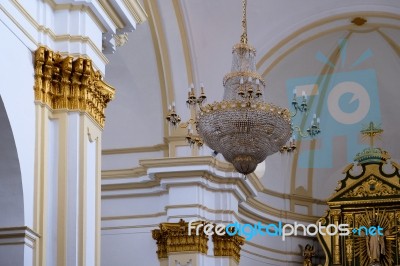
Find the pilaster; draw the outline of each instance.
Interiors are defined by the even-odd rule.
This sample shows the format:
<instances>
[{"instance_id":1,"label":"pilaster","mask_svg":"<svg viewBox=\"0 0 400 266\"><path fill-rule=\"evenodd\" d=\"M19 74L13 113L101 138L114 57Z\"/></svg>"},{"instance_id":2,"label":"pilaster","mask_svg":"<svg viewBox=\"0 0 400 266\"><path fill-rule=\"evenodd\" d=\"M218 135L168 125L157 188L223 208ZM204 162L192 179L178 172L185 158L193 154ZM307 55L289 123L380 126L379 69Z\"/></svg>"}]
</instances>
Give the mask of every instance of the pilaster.
<instances>
[{"instance_id":1,"label":"pilaster","mask_svg":"<svg viewBox=\"0 0 400 266\"><path fill-rule=\"evenodd\" d=\"M100 265L100 221L101 135L105 120L104 112L108 102L113 98L114 89L103 81L99 72L94 70L90 59L65 56L40 46L35 55L35 83L34 87L37 123L37 155L35 179L36 189L34 230L41 235L36 251L36 265L47 266Z\"/></svg>"}]
</instances>

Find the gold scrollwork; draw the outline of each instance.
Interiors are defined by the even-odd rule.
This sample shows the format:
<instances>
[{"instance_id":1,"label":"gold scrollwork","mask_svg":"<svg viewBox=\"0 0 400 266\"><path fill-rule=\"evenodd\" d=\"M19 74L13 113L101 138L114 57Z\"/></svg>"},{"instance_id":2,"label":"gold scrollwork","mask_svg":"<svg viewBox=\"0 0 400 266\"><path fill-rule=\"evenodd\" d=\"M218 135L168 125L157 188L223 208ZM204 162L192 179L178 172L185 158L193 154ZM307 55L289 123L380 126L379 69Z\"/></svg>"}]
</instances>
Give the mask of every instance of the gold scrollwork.
<instances>
[{"instance_id":1,"label":"gold scrollwork","mask_svg":"<svg viewBox=\"0 0 400 266\"><path fill-rule=\"evenodd\" d=\"M70 56L64 57L44 47L39 47L35 53L35 83L34 87L35 95L35 100L44 104L55 110L58 109L75 110L88 113L101 127L104 127L105 119L104 113L108 103L113 99L115 92L114 88L107 84L103 81L100 72L93 69L91 59L81 58L74 59Z\"/></svg>"},{"instance_id":2,"label":"gold scrollwork","mask_svg":"<svg viewBox=\"0 0 400 266\"><path fill-rule=\"evenodd\" d=\"M370 196L374 197L376 196L380 196L397 195L398 193L397 189L393 187L391 187L385 184L384 183L373 176L369 178L360 185L344 194L343 198L365 197Z\"/></svg>"},{"instance_id":3,"label":"gold scrollwork","mask_svg":"<svg viewBox=\"0 0 400 266\"><path fill-rule=\"evenodd\" d=\"M156 242L158 247L157 254L159 259L168 258L169 253L174 252L180 252L193 251L202 253L207 254L208 248L207 243L208 237L203 230L199 230L199 234L197 236L194 228L201 224L206 226L206 222L201 221L193 222L193 228L190 235L188 229L188 223L181 219L178 223L160 223L159 228L152 231L152 237Z\"/></svg>"}]
</instances>

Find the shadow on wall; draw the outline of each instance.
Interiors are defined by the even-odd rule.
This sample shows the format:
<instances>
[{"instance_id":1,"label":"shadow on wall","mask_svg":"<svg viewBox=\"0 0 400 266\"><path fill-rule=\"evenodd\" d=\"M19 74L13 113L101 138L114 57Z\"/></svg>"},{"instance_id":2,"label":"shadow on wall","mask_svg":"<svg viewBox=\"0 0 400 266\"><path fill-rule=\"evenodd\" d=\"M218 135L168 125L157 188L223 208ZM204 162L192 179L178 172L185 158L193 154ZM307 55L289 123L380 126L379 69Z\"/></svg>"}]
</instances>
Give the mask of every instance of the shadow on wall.
<instances>
[{"instance_id":1,"label":"shadow on wall","mask_svg":"<svg viewBox=\"0 0 400 266\"><path fill-rule=\"evenodd\" d=\"M5 108L2 100L0 96L0 135L1 139L0 144L0 228L22 226L24 225L24 216L23 195L21 174L18 156L13 134Z\"/></svg>"}]
</instances>

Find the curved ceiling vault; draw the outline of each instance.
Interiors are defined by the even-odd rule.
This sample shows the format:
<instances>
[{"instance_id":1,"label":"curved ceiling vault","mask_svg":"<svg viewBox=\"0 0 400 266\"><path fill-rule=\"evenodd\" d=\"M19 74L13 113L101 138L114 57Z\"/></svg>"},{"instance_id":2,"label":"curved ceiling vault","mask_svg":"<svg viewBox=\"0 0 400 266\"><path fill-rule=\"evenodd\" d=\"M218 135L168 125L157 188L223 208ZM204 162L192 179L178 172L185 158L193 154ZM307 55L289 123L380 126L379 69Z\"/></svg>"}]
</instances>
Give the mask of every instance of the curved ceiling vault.
<instances>
[{"instance_id":1,"label":"curved ceiling vault","mask_svg":"<svg viewBox=\"0 0 400 266\"><path fill-rule=\"evenodd\" d=\"M400 3L392 0L383 1L363 0L340 2L327 0L285 1L249 0L248 13L249 40L258 50L258 68L267 82L267 96L269 101L286 106L290 105L293 89L303 90L318 87L311 103L313 111L321 117L323 134L315 141L304 140L298 143L301 151L288 155L277 154L266 160L266 174L261 181L266 189L282 196L293 195L320 200L327 198L335 187L341 170L363 146L357 133L368 119L374 119L386 129L382 146L390 151L395 158L400 158L399 145L396 141L396 126L400 119L396 114L396 100L400 97L400 92L395 85L399 83L400 59ZM104 148L116 148L162 144L164 138L177 133L168 130L163 120L168 105L175 101L182 118L187 119L189 115L185 105L187 84L204 82L209 102L221 99L223 91L222 84L223 75L229 71L231 63L231 47L240 39L241 1L213 0L169 1L145 0L144 5L149 16L149 24L139 26L137 31L130 35L130 42L111 56L107 72L107 80L119 89L116 100L107 111L108 121L104 136ZM347 117L362 106L368 113L352 120ZM305 125L311 118L311 114L294 122ZM366 110L364 105L366 96L371 102ZM363 18L366 22L352 21L357 17ZM118 135L121 128L125 131Z\"/></svg>"}]
</instances>

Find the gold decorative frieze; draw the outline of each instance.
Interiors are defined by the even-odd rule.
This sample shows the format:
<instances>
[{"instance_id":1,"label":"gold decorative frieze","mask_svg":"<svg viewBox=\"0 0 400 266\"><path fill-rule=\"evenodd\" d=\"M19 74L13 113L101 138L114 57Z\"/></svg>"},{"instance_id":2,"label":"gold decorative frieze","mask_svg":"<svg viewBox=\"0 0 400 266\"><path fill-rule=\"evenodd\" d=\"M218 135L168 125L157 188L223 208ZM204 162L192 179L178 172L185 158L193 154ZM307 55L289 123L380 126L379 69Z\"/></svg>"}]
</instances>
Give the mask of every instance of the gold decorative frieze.
<instances>
[{"instance_id":1,"label":"gold decorative frieze","mask_svg":"<svg viewBox=\"0 0 400 266\"><path fill-rule=\"evenodd\" d=\"M381 196L398 195L398 192L399 193L395 187L391 187L388 185L379 180L376 177L372 176L365 181L360 185L344 194L342 198L366 197L368 196L372 197Z\"/></svg>"},{"instance_id":2,"label":"gold decorative frieze","mask_svg":"<svg viewBox=\"0 0 400 266\"><path fill-rule=\"evenodd\" d=\"M239 263L240 259L240 255L241 247L244 243L244 237L237 235L229 236L228 234L222 235L213 234L212 241L213 239L214 249L214 256L228 256L233 258Z\"/></svg>"},{"instance_id":3,"label":"gold decorative frieze","mask_svg":"<svg viewBox=\"0 0 400 266\"><path fill-rule=\"evenodd\" d=\"M39 47L35 53L35 83L34 87L35 95L35 100L40 102L48 106L54 110L60 109L84 112L88 114L103 128L105 121L104 112L107 105L112 99L115 93L115 89L103 81L100 72L94 70L90 59L84 58L74 58L70 56L63 57L58 53L52 51L44 47Z\"/></svg>"},{"instance_id":4,"label":"gold decorative frieze","mask_svg":"<svg viewBox=\"0 0 400 266\"><path fill-rule=\"evenodd\" d=\"M202 253L207 254L208 248L207 244L208 240L208 236L204 232L203 230L199 230L197 236L195 229L198 225L206 226L206 222L200 221L192 222L192 228L190 234L188 228L188 223L181 219L178 223L160 223L159 228L152 231L152 235L153 239L157 241L158 248L157 253L159 259L168 258L168 255L173 252L187 252L189 251Z\"/></svg>"}]
</instances>

